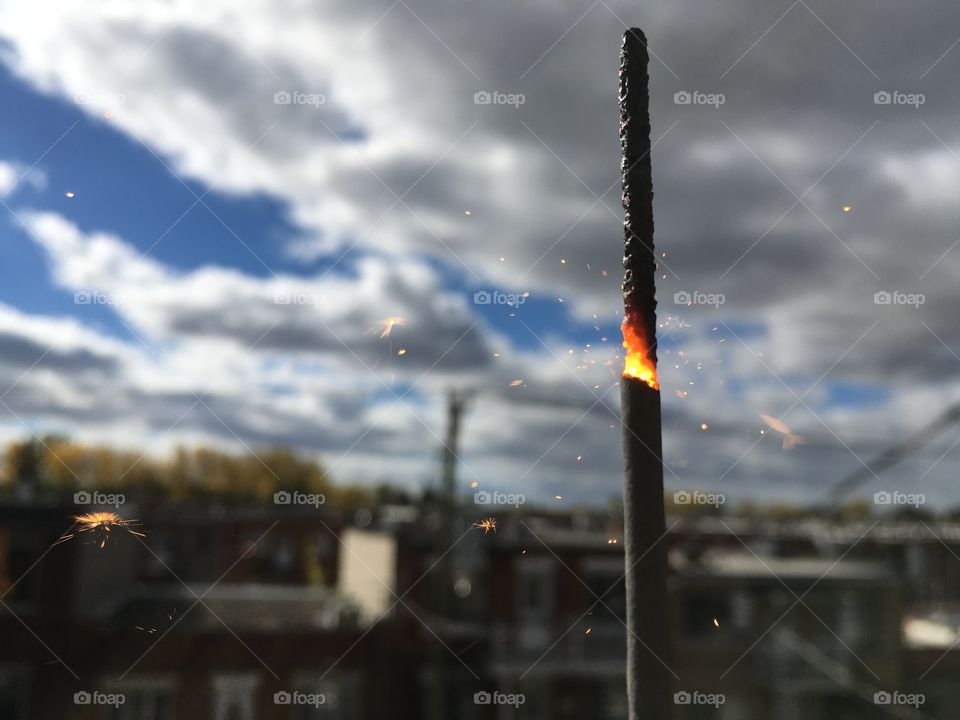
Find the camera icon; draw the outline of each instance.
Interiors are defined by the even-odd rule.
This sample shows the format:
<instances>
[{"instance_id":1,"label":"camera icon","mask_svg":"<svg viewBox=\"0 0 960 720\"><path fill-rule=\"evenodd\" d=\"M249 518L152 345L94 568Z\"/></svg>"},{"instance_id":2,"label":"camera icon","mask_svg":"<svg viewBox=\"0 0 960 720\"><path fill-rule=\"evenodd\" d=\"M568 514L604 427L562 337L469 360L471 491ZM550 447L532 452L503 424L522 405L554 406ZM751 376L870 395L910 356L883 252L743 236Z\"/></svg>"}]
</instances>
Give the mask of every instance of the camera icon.
<instances>
[{"instance_id":1,"label":"camera icon","mask_svg":"<svg viewBox=\"0 0 960 720\"><path fill-rule=\"evenodd\" d=\"M892 697L890 693L886 691L879 691L874 694L874 703L880 705L889 705L892 701Z\"/></svg>"},{"instance_id":2,"label":"camera icon","mask_svg":"<svg viewBox=\"0 0 960 720\"><path fill-rule=\"evenodd\" d=\"M692 494L687 491L679 491L674 494L674 500L675 504L682 505L686 505L691 504L692 500Z\"/></svg>"},{"instance_id":3,"label":"camera icon","mask_svg":"<svg viewBox=\"0 0 960 720\"><path fill-rule=\"evenodd\" d=\"M879 291L874 294L874 303L878 305L888 305L892 303L892 294L888 291Z\"/></svg>"},{"instance_id":4,"label":"camera icon","mask_svg":"<svg viewBox=\"0 0 960 720\"><path fill-rule=\"evenodd\" d=\"M91 293L84 291L74 292L74 304L87 305L91 304L92 300Z\"/></svg>"},{"instance_id":5,"label":"camera icon","mask_svg":"<svg viewBox=\"0 0 960 720\"><path fill-rule=\"evenodd\" d=\"M292 496L290 492L284 490L275 492L273 499L275 505L288 505L292 503Z\"/></svg>"},{"instance_id":6,"label":"camera icon","mask_svg":"<svg viewBox=\"0 0 960 720\"><path fill-rule=\"evenodd\" d=\"M891 493L884 491L880 491L874 494L874 503L878 505L889 505L892 501L892 497Z\"/></svg>"},{"instance_id":7,"label":"camera icon","mask_svg":"<svg viewBox=\"0 0 960 720\"><path fill-rule=\"evenodd\" d=\"M474 494L474 504L486 505L491 503L491 496L489 492L484 491L480 491Z\"/></svg>"},{"instance_id":8,"label":"camera icon","mask_svg":"<svg viewBox=\"0 0 960 720\"><path fill-rule=\"evenodd\" d=\"M474 694L474 703L477 705L489 705L492 701L492 697L490 693L486 691L480 691Z\"/></svg>"},{"instance_id":9,"label":"camera icon","mask_svg":"<svg viewBox=\"0 0 960 720\"><path fill-rule=\"evenodd\" d=\"M74 504L86 505L92 503L92 498L91 494L87 491L79 491L74 494Z\"/></svg>"},{"instance_id":10,"label":"camera icon","mask_svg":"<svg viewBox=\"0 0 960 720\"><path fill-rule=\"evenodd\" d=\"M679 291L674 294L674 303L680 305L690 305L692 301L692 297L690 293L685 291Z\"/></svg>"},{"instance_id":11,"label":"camera icon","mask_svg":"<svg viewBox=\"0 0 960 720\"><path fill-rule=\"evenodd\" d=\"M492 300L492 296L490 292L484 290L478 291L474 294L474 304L481 305L487 305L491 304Z\"/></svg>"},{"instance_id":12,"label":"camera icon","mask_svg":"<svg viewBox=\"0 0 960 720\"><path fill-rule=\"evenodd\" d=\"M291 104L292 98L291 93L287 91L280 91L274 94L273 99L274 104L283 105L287 105Z\"/></svg>"},{"instance_id":13,"label":"camera icon","mask_svg":"<svg viewBox=\"0 0 960 720\"><path fill-rule=\"evenodd\" d=\"M892 100L892 96L890 92L886 91L879 91L874 94L874 104L881 105L887 105L891 104Z\"/></svg>"},{"instance_id":14,"label":"camera icon","mask_svg":"<svg viewBox=\"0 0 960 720\"><path fill-rule=\"evenodd\" d=\"M87 691L79 691L74 694L74 703L78 705L87 705L91 704L92 700L92 695Z\"/></svg>"},{"instance_id":15,"label":"camera icon","mask_svg":"<svg viewBox=\"0 0 960 720\"><path fill-rule=\"evenodd\" d=\"M292 696L290 692L284 691L279 691L274 694L273 700L275 705L288 705L292 703Z\"/></svg>"},{"instance_id":16,"label":"camera icon","mask_svg":"<svg viewBox=\"0 0 960 720\"><path fill-rule=\"evenodd\" d=\"M691 104L692 100L692 96L690 92L686 91L679 91L674 94L673 98L674 104L679 105L687 105Z\"/></svg>"},{"instance_id":17,"label":"camera icon","mask_svg":"<svg viewBox=\"0 0 960 720\"><path fill-rule=\"evenodd\" d=\"M492 93L485 91L479 91L474 94L473 98L474 104L479 105L486 105L491 104L492 100Z\"/></svg>"},{"instance_id":18,"label":"camera icon","mask_svg":"<svg viewBox=\"0 0 960 720\"><path fill-rule=\"evenodd\" d=\"M678 705L687 705L691 704L692 698L691 694L687 691L679 691L674 694L674 703Z\"/></svg>"}]
</instances>

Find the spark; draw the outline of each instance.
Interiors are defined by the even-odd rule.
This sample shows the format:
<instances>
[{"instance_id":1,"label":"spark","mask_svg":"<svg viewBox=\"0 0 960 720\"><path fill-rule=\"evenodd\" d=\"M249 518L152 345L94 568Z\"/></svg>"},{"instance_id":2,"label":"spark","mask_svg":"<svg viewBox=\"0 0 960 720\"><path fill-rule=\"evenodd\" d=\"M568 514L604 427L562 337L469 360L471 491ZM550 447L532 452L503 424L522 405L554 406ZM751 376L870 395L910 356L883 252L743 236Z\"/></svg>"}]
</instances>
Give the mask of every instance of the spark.
<instances>
[{"instance_id":1,"label":"spark","mask_svg":"<svg viewBox=\"0 0 960 720\"><path fill-rule=\"evenodd\" d=\"M585 636L589 636L591 634L592 628L588 627L585 630Z\"/></svg>"},{"instance_id":2,"label":"spark","mask_svg":"<svg viewBox=\"0 0 960 720\"><path fill-rule=\"evenodd\" d=\"M709 427L710 426L706 423L701 423L700 427L702 431L703 430L707 430Z\"/></svg>"},{"instance_id":3,"label":"spark","mask_svg":"<svg viewBox=\"0 0 960 720\"><path fill-rule=\"evenodd\" d=\"M67 191L66 193L65 191L65 197L69 198L73 198L75 197L75 193L71 191Z\"/></svg>"},{"instance_id":4,"label":"spark","mask_svg":"<svg viewBox=\"0 0 960 720\"><path fill-rule=\"evenodd\" d=\"M465 216L471 216L472 214L473 213L469 210L465 210L464 213Z\"/></svg>"},{"instance_id":5,"label":"spark","mask_svg":"<svg viewBox=\"0 0 960 720\"><path fill-rule=\"evenodd\" d=\"M720 625L718 620L715 616L713 619L713 624L715 628L719 629Z\"/></svg>"},{"instance_id":6,"label":"spark","mask_svg":"<svg viewBox=\"0 0 960 720\"><path fill-rule=\"evenodd\" d=\"M402 356L406 354L407 350L404 348L400 348L398 351L398 356Z\"/></svg>"},{"instance_id":7,"label":"spark","mask_svg":"<svg viewBox=\"0 0 960 720\"><path fill-rule=\"evenodd\" d=\"M563 499L563 497L558 495L555 495L554 499L558 501L562 501Z\"/></svg>"},{"instance_id":8,"label":"spark","mask_svg":"<svg viewBox=\"0 0 960 720\"><path fill-rule=\"evenodd\" d=\"M783 449L788 450L805 443L807 441L802 436L794 434L787 425L778 419L762 413L760 413L760 417L765 421L770 428L783 435Z\"/></svg>"},{"instance_id":9,"label":"spark","mask_svg":"<svg viewBox=\"0 0 960 720\"><path fill-rule=\"evenodd\" d=\"M843 212L845 213L849 213L852 209L852 207L848 205L846 205L842 207Z\"/></svg>"},{"instance_id":10,"label":"spark","mask_svg":"<svg viewBox=\"0 0 960 720\"><path fill-rule=\"evenodd\" d=\"M68 532L59 539L58 543L68 540L83 532L92 532L100 549L104 547L109 539L112 528L122 528L134 536L144 537L144 534L130 529L132 525L136 524L137 520L126 520L111 512L94 512L81 515L73 516L75 522L76 532Z\"/></svg>"},{"instance_id":11,"label":"spark","mask_svg":"<svg viewBox=\"0 0 960 720\"><path fill-rule=\"evenodd\" d=\"M473 527L484 530L484 536L491 530L496 533L496 527L497 523L495 518L490 517L473 524Z\"/></svg>"},{"instance_id":12,"label":"spark","mask_svg":"<svg viewBox=\"0 0 960 720\"><path fill-rule=\"evenodd\" d=\"M608 545L613 545L618 544L618 542L617 538L610 538L606 541Z\"/></svg>"},{"instance_id":13,"label":"spark","mask_svg":"<svg viewBox=\"0 0 960 720\"><path fill-rule=\"evenodd\" d=\"M524 381L521 379L515 379L517 380L513 380L510 384L511 387L514 387L522 385Z\"/></svg>"},{"instance_id":14,"label":"spark","mask_svg":"<svg viewBox=\"0 0 960 720\"><path fill-rule=\"evenodd\" d=\"M382 325L383 329L379 337L382 338L390 336L394 327L398 325L402 326L406 325L407 321L401 317L391 316L378 322L378 325Z\"/></svg>"}]
</instances>

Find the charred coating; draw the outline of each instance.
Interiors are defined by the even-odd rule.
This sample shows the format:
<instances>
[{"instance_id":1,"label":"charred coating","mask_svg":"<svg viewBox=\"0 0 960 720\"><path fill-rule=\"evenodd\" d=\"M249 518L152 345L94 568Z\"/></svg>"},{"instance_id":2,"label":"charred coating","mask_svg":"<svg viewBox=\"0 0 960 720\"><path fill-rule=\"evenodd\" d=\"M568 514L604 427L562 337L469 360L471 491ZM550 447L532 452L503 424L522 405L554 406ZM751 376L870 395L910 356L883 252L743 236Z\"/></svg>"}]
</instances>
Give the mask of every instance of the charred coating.
<instances>
[{"instance_id":1,"label":"charred coating","mask_svg":"<svg viewBox=\"0 0 960 720\"><path fill-rule=\"evenodd\" d=\"M654 281L656 266L653 243L652 172L650 153L650 120L648 106L648 55L646 38L641 30L634 28L624 33L620 59L619 92L622 189L622 203L625 211L624 226L624 323L645 341L645 355L656 365L656 305Z\"/></svg>"}]
</instances>

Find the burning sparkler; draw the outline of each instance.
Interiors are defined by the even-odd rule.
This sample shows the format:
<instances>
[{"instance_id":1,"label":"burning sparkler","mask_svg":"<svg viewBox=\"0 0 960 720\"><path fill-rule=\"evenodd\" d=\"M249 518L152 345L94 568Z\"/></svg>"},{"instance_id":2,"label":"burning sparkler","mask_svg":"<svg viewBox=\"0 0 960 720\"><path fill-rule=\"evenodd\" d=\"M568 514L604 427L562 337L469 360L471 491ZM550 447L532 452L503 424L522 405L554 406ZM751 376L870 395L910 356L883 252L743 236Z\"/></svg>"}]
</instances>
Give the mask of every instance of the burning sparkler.
<instances>
[{"instance_id":1,"label":"burning sparkler","mask_svg":"<svg viewBox=\"0 0 960 720\"><path fill-rule=\"evenodd\" d=\"M648 56L646 39L640 29L630 29L624 34L620 70L620 120L622 199L625 212L623 342L626 354L621 387L621 403L625 461L624 526L628 638L627 657L627 690L630 719L665 720L671 713L670 681L664 659L667 655L666 550L660 542L665 534L660 399L657 369L655 275L656 265L653 243L652 179L648 81Z\"/></svg>"},{"instance_id":2,"label":"burning sparkler","mask_svg":"<svg viewBox=\"0 0 960 720\"><path fill-rule=\"evenodd\" d=\"M134 520L127 520L111 512L92 512L81 515L73 516L75 523L72 529L77 528L74 532L68 531L57 542L64 542L82 533L91 532L99 548L103 549L110 537L111 529L122 529L135 536L146 537L143 533L130 529L138 522Z\"/></svg>"}]
</instances>

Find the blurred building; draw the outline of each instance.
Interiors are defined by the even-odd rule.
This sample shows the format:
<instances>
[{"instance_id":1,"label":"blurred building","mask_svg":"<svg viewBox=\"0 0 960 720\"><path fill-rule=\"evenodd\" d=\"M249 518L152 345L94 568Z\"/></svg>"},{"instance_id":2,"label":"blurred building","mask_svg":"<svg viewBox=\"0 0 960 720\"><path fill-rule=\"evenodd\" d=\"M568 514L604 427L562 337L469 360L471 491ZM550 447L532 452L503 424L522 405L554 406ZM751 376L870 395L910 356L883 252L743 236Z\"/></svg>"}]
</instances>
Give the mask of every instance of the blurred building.
<instances>
[{"instance_id":1,"label":"blurred building","mask_svg":"<svg viewBox=\"0 0 960 720\"><path fill-rule=\"evenodd\" d=\"M348 516L320 507L123 507L123 513L139 517L146 539L117 530L102 549L83 535L58 543L77 507L11 501L0 510L0 720L93 718L241 720L326 718L615 720L626 717L623 558L617 519L604 513L482 510L497 520L495 528L480 526L475 506L447 518L439 505L379 507ZM670 557L670 656L662 659L674 675L675 718L826 718L921 717L917 708L884 706L873 697L882 692L924 693L924 716L950 718L955 674L960 667L960 525L887 522L839 526L829 522L688 518L678 520L664 541ZM92 693L122 694L126 702L116 708L82 700Z\"/></svg>"}]
</instances>

